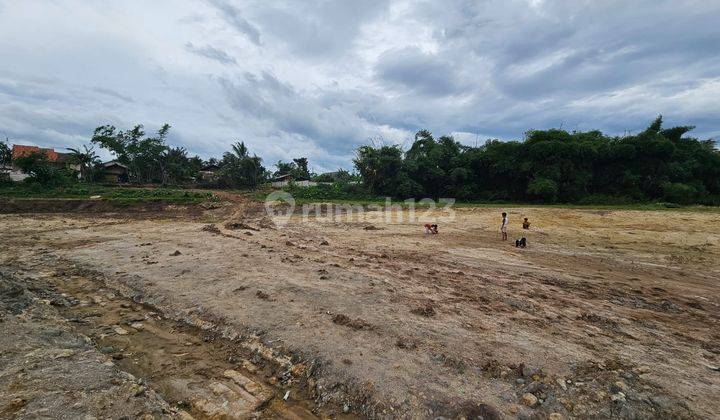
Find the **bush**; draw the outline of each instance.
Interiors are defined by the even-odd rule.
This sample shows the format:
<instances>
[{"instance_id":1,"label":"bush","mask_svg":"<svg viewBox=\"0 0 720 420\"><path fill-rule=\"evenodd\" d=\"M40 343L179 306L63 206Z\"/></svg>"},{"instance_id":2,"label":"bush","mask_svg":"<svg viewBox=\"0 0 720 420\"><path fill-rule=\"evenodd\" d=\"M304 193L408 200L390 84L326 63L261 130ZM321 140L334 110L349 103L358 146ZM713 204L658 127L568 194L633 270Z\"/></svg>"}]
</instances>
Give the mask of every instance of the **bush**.
<instances>
[{"instance_id":1,"label":"bush","mask_svg":"<svg viewBox=\"0 0 720 420\"><path fill-rule=\"evenodd\" d=\"M18 198L88 198L94 195L101 196L103 200L108 200L116 202L127 202L127 203L158 200L179 203L194 203L203 201L212 198L212 192L197 192L185 190L162 188L153 189L133 188L107 187L77 183L66 186L50 187L41 184L28 178L20 183L15 183L11 186L0 186L0 196Z\"/></svg>"},{"instance_id":2,"label":"bush","mask_svg":"<svg viewBox=\"0 0 720 420\"><path fill-rule=\"evenodd\" d=\"M697 191L693 186L681 183L673 183L667 182L662 185L663 196L664 200L674 203L683 204L690 204L696 201Z\"/></svg>"},{"instance_id":3,"label":"bush","mask_svg":"<svg viewBox=\"0 0 720 420\"><path fill-rule=\"evenodd\" d=\"M25 181L38 183L44 186L54 187L69 185L77 181L70 170L58 168L49 163L45 154L35 152L25 156L18 158L13 161L16 166L23 172L30 176Z\"/></svg>"},{"instance_id":4,"label":"bush","mask_svg":"<svg viewBox=\"0 0 720 420\"><path fill-rule=\"evenodd\" d=\"M315 186L301 187L291 184L285 190L293 195L296 199L313 200L332 200L336 199L343 200L373 200L378 198L370 194L361 184L338 182L331 184L323 184Z\"/></svg>"},{"instance_id":5,"label":"bush","mask_svg":"<svg viewBox=\"0 0 720 420\"><path fill-rule=\"evenodd\" d=\"M546 202L553 202L557 201L558 187L555 181L545 178L535 178L528 184L527 193L532 196Z\"/></svg>"},{"instance_id":6,"label":"bush","mask_svg":"<svg viewBox=\"0 0 720 420\"><path fill-rule=\"evenodd\" d=\"M403 199L412 198L418 198L423 196L424 192L423 187L417 182L413 180L408 177L401 177L400 181L396 188L396 196Z\"/></svg>"},{"instance_id":7,"label":"bush","mask_svg":"<svg viewBox=\"0 0 720 420\"><path fill-rule=\"evenodd\" d=\"M700 204L708 206L720 206L720 195L709 195L700 199L699 202Z\"/></svg>"},{"instance_id":8,"label":"bush","mask_svg":"<svg viewBox=\"0 0 720 420\"><path fill-rule=\"evenodd\" d=\"M8 173L0 173L0 187L3 187L12 186L14 183L11 179Z\"/></svg>"}]
</instances>

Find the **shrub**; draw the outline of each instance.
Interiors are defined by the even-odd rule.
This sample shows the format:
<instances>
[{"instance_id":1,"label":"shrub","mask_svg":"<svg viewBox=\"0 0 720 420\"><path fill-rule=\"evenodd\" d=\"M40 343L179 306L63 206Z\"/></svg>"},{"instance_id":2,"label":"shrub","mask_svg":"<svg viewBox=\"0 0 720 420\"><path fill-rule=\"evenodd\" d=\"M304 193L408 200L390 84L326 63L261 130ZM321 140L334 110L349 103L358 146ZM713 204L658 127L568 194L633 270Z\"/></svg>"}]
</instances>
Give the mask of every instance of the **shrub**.
<instances>
[{"instance_id":1,"label":"shrub","mask_svg":"<svg viewBox=\"0 0 720 420\"><path fill-rule=\"evenodd\" d=\"M24 181L35 182L45 186L49 186L53 187L58 186L68 185L76 181L73 176L72 172L66 169L60 169L53 166L49 163L45 154L35 152L25 156L18 158L13 161L16 166L30 176Z\"/></svg>"},{"instance_id":2,"label":"shrub","mask_svg":"<svg viewBox=\"0 0 720 420\"><path fill-rule=\"evenodd\" d=\"M14 184L9 175L10 174L4 173L0 173L0 187L12 186Z\"/></svg>"},{"instance_id":3,"label":"shrub","mask_svg":"<svg viewBox=\"0 0 720 420\"><path fill-rule=\"evenodd\" d=\"M284 189L291 193L296 199L313 200L331 200L335 199L344 200L372 200L377 198L367 192L366 188L360 184L337 182L332 184L323 184L315 186L301 187L292 184Z\"/></svg>"},{"instance_id":4,"label":"shrub","mask_svg":"<svg viewBox=\"0 0 720 420\"><path fill-rule=\"evenodd\" d=\"M546 202L553 202L557 201L558 187L555 181L545 178L534 178L528 185L527 192L530 196L541 199Z\"/></svg>"},{"instance_id":5,"label":"shrub","mask_svg":"<svg viewBox=\"0 0 720 420\"><path fill-rule=\"evenodd\" d=\"M696 201L697 191L693 186L681 183L675 183L667 182L662 185L663 196L664 200L674 203L683 204L690 204Z\"/></svg>"},{"instance_id":6,"label":"shrub","mask_svg":"<svg viewBox=\"0 0 720 420\"><path fill-rule=\"evenodd\" d=\"M396 196L403 199L412 198L417 198L422 197L424 193L423 188L419 183L413 180L408 177L401 177L400 181L396 188Z\"/></svg>"},{"instance_id":7,"label":"shrub","mask_svg":"<svg viewBox=\"0 0 720 420\"><path fill-rule=\"evenodd\" d=\"M720 206L720 195L708 195L699 200L699 203L703 205L710 206Z\"/></svg>"}]
</instances>

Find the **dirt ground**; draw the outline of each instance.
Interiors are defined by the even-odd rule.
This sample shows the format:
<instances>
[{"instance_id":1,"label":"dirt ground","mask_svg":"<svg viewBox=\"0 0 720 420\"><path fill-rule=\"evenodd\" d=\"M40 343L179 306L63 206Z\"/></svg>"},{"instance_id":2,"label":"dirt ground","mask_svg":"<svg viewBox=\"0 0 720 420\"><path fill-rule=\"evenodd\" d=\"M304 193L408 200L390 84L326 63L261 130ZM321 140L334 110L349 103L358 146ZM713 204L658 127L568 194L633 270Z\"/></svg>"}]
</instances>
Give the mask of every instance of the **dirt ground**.
<instances>
[{"instance_id":1,"label":"dirt ground","mask_svg":"<svg viewBox=\"0 0 720 420\"><path fill-rule=\"evenodd\" d=\"M215 417L226 415L269 417L540 418L720 418L720 229L715 226L719 212L586 210L553 208L456 208L453 215L439 211L417 214L440 222L440 235L424 235L421 221L386 219L383 212L371 212L364 218L295 215L284 225L264 218L262 206L237 200L210 206L191 217L133 217L129 214L44 214L0 215L2 273L17 283L31 278L46 286L23 285L27 290L53 290L76 300L56 309L72 333L86 338L117 372L131 372L154 399L143 412L175 416ZM14 386L15 362L0 358L0 410L26 415L38 392ZM502 209L510 213L510 242L501 242L498 231ZM26 316L28 309L2 313L2 330ZM514 238L527 237L528 248L514 248ZM531 230L520 229L522 217L531 219ZM10 344L0 339L4 354Z\"/></svg>"}]
</instances>

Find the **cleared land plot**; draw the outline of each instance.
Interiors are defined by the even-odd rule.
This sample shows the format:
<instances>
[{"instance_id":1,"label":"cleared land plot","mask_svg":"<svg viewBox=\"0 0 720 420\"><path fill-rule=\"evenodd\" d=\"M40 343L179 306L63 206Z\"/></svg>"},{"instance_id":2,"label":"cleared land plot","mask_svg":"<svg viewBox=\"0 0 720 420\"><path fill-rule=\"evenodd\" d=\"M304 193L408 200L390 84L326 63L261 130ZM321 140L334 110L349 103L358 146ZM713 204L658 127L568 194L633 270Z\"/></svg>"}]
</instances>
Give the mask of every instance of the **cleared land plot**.
<instances>
[{"instance_id":1,"label":"cleared land plot","mask_svg":"<svg viewBox=\"0 0 720 420\"><path fill-rule=\"evenodd\" d=\"M180 318L222 326L240 335L239 341L263 343L280 354L289 355L318 401L346 408L360 415L454 416L478 414L506 416L559 413L566 417L717 417L720 413L720 290L720 235L716 212L583 210L555 208L507 208L511 220L510 239L526 236L530 247L520 250L498 239L499 208L456 208L454 221L440 222L440 235L425 236L420 223L375 220L341 220L328 217L293 218L282 228L272 228L255 212L239 211L230 219L237 224L225 226L227 208L208 211L200 220L131 220L120 217L0 216L0 228L8 246L0 255L7 266L50 257L57 264L77 264L115 281L119 289ZM520 230L521 217L530 217L531 231Z\"/></svg>"}]
</instances>

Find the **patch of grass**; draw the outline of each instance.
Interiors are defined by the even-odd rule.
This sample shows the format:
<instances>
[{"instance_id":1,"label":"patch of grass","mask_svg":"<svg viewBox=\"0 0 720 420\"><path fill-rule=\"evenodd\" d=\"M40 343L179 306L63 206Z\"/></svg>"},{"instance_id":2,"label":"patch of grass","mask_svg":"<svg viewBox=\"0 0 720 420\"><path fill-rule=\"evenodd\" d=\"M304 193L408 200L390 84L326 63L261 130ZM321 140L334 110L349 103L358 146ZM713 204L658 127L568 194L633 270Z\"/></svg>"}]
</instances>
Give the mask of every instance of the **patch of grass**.
<instances>
[{"instance_id":1,"label":"patch of grass","mask_svg":"<svg viewBox=\"0 0 720 420\"><path fill-rule=\"evenodd\" d=\"M628 210L651 211L681 211L704 212L720 212L720 207L713 206L693 205L679 205L672 203L660 203L662 202L650 203L616 204L574 204L570 203L552 204L523 203L511 202L502 203L498 202L488 203L474 202L458 202L453 206L458 207L477 207L500 208L516 208L520 207L527 208L556 208L586 210Z\"/></svg>"},{"instance_id":2,"label":"patch of grass","mask_svg":"<svg viewBox=\"0 0 720 420\"><path fill-rule=\"evenodd\" d=\"M162 201L177 203L195 203L207 200L213 196L211 192L197 192L179 189L163 188L142 188L112 187L90 184L76 184L69 186L52 188L30 183L20 183L10 186L0 187L0 197L5 197L19 199L88 199L94 196L100 196L100 199L126 204L130 204L135 202Z\"/></svg>"},{"instance_id":3,"label":"patch of grass","mask_svg":"<svg viewBox=\"0 0 720 420\"><path fill-rule=\"evenodd\" d=\"M715 212L720 213L720 207L696 205L678 206L673 205L668 206L664 203L631 204L619 205L596 205L564 204L544 204L528 203L506 202L468 202L458 201L451 206L454 208L496 208L500 209L523 208L557 208L587 210L628 210L651 211L680 211L703 212ZM316 200L300 198L296 198L296 205L320 203L327 203L343 205L380 206L384 206L388 203L384 200L342 199L330 199ZM432 207L433 204L424 203L419 201L415 202L415 208L425 208ZM393 200L391 205L399 205L406 209L410 204L403 201ZM438 209L445 207L445 203L436 202L434 205Z\"/></svg>"},{"instance_id":4,"label":"patch of grass","mask_svg":"<svg viewBox=\"0 0 720 420\"><path fill-rule=\"evenodd\" d=\"M496 201L456 201L452 206L456 208L470 208L474 207L495 208L515 208L522 207L583 209L588 210L625 210L658 211L720 212L720 207L714 206L692 205L680 205L672 203L623 203L593 204L589 203L577 204L568 203L548 204ZM341 185L321 185L313 187L293 187L284 189L293 196L296 205L323 203L328 203L342 205L379 206L387 206L386 197L375 197L359 191L355 191ZM266 196L276 190L269 188L258 189L260 190L237 192L246 196L259 200L264 200ZM427 208L433 205L440 210L446 204L438 202L432 203L415 200L415 208ZM390 203L394 205L399 205L406 208L410 205L403 200L393 199Z\"/></svg>"}]
</instances>

